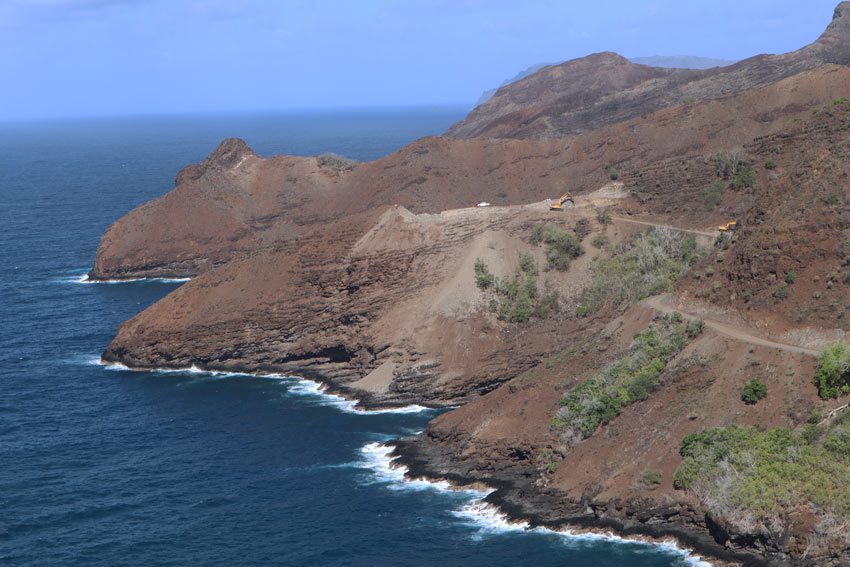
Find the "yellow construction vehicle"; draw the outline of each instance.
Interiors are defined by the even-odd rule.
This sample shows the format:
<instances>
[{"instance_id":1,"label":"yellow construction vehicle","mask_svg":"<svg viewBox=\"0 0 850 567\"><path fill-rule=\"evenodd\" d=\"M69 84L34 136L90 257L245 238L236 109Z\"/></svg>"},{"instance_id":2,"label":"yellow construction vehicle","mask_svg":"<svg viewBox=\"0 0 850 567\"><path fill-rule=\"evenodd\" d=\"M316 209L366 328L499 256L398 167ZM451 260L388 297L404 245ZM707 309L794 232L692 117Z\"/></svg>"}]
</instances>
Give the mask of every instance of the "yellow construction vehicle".
<instances>
[{"instance_id":1,"label":"yellow construction vehicle","mask_svg":"<svg viewBox=\"0 0 850 567\"><path fill-rule=\"evenodd\" d=\"M723 225L718 227L719 232L728 232L737 230L739 228L739 224L737 220L732 220Z\"/></svg>"},{"instance_id":2,"label":"yellow construction vehicle","mask_svg":"<svg viewBox=\"0 0 850 567\"><path fill-rule=\"evenodd\" d=\"M550 210L557 211L561 211L565 209L565 205L572 206L575 204L572 194L568 191L554 202L550 204Z\"/></svg>"}]
</instances>

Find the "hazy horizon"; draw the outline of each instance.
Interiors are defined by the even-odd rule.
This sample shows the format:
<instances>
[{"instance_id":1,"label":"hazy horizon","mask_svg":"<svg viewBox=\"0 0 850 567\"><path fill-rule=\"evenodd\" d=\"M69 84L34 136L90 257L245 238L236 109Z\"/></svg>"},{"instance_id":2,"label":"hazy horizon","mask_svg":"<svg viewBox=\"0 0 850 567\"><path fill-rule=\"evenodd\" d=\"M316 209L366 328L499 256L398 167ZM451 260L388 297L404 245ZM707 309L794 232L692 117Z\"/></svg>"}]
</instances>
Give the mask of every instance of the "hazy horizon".
<instances>
[{"instance_id":1,"label":"hazy horizon","mask_svg":"<svg viewBox=\"0 0 850 567\"><path fill-rule=\"evenodd\" d=\"M559 62L601 51L615 51L627 57L687 55L736 61L761 53L790 52L815 40L830 21L837 0L755 0L747 3L703 0L686 4L665 0L636 3L616 0L579 4L539 0L521 5L501 0L432 1L407 3L390 0L370 0L358 3L247 0L238 4L224 0L9 0L0 6L0 70L9 85L0 98L0 121L20 121L248 112L320 111L346 109L473 106L478 97L529 66L545 61Z\"/></svg>"}]
</instances>

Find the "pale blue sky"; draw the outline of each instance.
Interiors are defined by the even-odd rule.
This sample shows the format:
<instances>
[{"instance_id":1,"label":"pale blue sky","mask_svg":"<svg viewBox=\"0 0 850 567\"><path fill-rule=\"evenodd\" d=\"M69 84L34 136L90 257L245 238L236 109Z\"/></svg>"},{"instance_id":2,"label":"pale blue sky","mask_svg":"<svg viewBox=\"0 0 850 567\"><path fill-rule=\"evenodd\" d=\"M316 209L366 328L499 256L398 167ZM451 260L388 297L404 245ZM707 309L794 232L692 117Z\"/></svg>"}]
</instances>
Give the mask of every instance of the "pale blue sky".
<instances>
[{"instance_id":1,"label":"pale blue sky","mask_svg":"<svg viewBox=\"0 0 850 567\"><path fill-rule=\"evenodd\" d=\"M587 2L539 0L361 0L353 1L249 0L0 0L0 119L206 111L471 103L483 92L534 63L566 60L606 49L630 56L685 54L730 59L794 50L814 40L830 21L837 0L599 0Z\"/></svg>"}]
</instances>

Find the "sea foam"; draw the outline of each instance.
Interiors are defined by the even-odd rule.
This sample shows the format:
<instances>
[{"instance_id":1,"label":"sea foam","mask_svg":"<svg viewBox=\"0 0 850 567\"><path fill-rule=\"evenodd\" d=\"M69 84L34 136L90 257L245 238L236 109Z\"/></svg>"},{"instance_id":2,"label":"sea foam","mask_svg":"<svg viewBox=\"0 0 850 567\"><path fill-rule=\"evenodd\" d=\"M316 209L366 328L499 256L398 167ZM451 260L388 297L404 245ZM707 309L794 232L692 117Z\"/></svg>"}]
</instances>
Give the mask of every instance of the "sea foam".
<instances>
[{"instance_id":1,"label":"sea foam","mask_svg":"<svg viewBox=\"0 0 850 567\"><path fill-rule=\"evenodd\" d=\"M230 371L206 370L191 364L191 367L174 369L162 368L139 370L157 374L187 374L219 378L238 377L248 377L279 380L286 384L289 393L314 399L321 405L333 407L343 412L361 415L396 414L411 414L435 411L430 408L415 404L404 406L373 409L365 409L357 407L358 402L333 393L329 393L324 385L315 381L297 376L271 373L267 374ZM122 363L109 363L104 361L99 357L87 357L86 363L99 365L111 370L133 370Z\"/></svg>"},{"instance_id":2,"label":"sea foam","mask_svg":"<svg viewBox=\"0 0 850 567\"><path fill-rule=\"evenodd\" d=\"M86 284L116 284L140 282L151 283L183 283L191 280L191 278L159 278L155 277L151 278L138 278L116 279L90 279L87 273L64 276L54 280L59 283Z\"/></svg>"},{"instance_id":3,"label":"sea foam","mask_svg":"<svg viewBox=\"0 0 850 567\"><path fill-rule=\"evenodd\" d=\"M406 477L409 468L396 462L392 455L393 447L385 443L371 442L360 449L362 458L361 465L371 471L376 481L386 483L389 489L432 490L445 493L462 493L470 499L452 512L455 517L478 528L472 538L477 539L491 535L510 533L535 533L556 536L567 546L576 546L601 541L623 545L640 546L649 549L656 547L679 556L683 564L699 567L711 567L711 563L681 546L674 540L653 541L625 538L609 532L596 532L572 530L568 528L553 529L542 527L531 527L528 522L521 520L512 520L496 506L483 500L494 490L484 490L455 486L444 480L411 479Z\"/></svg>"}]
</instances>

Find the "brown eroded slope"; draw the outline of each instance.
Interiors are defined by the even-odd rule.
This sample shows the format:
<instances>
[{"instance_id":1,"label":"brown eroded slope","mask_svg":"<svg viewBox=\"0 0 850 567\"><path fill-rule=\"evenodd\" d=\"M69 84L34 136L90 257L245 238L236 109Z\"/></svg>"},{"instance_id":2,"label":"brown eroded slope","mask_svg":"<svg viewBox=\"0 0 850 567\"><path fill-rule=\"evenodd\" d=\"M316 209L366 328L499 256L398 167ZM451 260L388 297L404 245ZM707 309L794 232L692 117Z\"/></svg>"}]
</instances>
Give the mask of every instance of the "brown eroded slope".
<instances>
[{"instance_id":1,"label":"brown eroded slope","mask_svg":"<svg viewBox=\"0 0 850 567\"><path fill-rule=\"evenodd\" d=\"M557 291L565 314L535 321L534 325L518 327L500 322L486 309L490 296L476 287L473 267L477 259L485 261L496 276L505 278L515 271L521 252L531 253L542 268L545 262L543 248L528 241L533 225L550 221L572 230L580 220L591 227L592 208L577 208L564 214L551 213L545 203L530 206L456 210L434 215L415 215L398 206L357 216L279 249L262 250L198 277L121 326L103 358L133 367L189 367L289 372L317 377L372 403L457 403L474 393L487 392L554 348L558 328L582 325L570 316L587 281L587 268L598 250L588 246L588 253L574 262L569 272L547 271L540 274L539 289ZM641 228L623 222L622 234L630 234Z\"/></svg>"},{"instance_id":2,"label":"brown eroded slope","mask_svg":"<svg viewBox=\"0 0 850 567\"><path fill-rule=\"evenodd\" d=\"M637 65L614 53L602 53L546 67L530 76L500 88L493 97L448 130L446 135L457 138L490 137L531 139L570 136L634 118L673 105L716 98L753 89L828 63L850 65L850 2L841 2L836 9L832 22L815 42L797 51L780 55L759 55L730 66L705 70L673 70Z\"/></svg>"},{"instance_id":3,"label":"brown eroded slope","mask_svg":"<svg viewBox=\"0 0 850 567\"><path fill-rule=\"evenodd\" d=\"M483 200L498 204L532 202L560 194L566 189L579 193L596 189L607 180L606 165L613 164L627 181L657 162L676 156L707 155L783 129L841 92L850 80L850 68L828 65L752 91L712 101L677 106L565 140L540 141L424 138L385 158L341 170L320 166L316 159L285 156L259 159L241 140L227 140L201 165L188 167L178 175L176 188L162 197L135 209L113 224L101 240L91 275L96 278L155 276L192 276L253 250L276 246L307 235L323 224L382 205L399 204L415 212L437 212ZM665 191L677 192L679 187L664 187ZM705 174L714 174L711 165Z\"/></svg>"}]
</instances>

